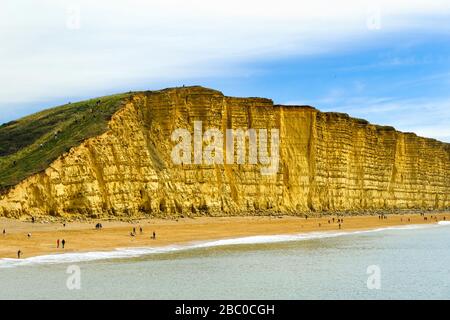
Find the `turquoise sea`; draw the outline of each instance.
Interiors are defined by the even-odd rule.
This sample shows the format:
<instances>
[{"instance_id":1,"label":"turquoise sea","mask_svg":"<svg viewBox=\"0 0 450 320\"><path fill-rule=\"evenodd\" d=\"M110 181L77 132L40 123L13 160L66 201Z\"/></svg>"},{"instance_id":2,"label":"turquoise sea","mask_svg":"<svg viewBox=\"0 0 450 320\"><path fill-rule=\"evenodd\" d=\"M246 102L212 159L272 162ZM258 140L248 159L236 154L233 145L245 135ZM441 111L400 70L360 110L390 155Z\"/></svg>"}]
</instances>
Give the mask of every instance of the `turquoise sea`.
<instances>
[{"instance_id":1,"label":"turquoise sea","mask_svg":"<svg viewBox=\"0 0 450 320\"><path fill-rule=\"evenodd\" d=\"M7 259L0 260L0 299L324 299L450 299L450 225L447 221L440 224L380 229L364 232L319 233L283 236L264 236L196 243L190 245L155 248L118 249L112 252L100 252L46 256L21 260Z\"/></svg>"}]
</instances>

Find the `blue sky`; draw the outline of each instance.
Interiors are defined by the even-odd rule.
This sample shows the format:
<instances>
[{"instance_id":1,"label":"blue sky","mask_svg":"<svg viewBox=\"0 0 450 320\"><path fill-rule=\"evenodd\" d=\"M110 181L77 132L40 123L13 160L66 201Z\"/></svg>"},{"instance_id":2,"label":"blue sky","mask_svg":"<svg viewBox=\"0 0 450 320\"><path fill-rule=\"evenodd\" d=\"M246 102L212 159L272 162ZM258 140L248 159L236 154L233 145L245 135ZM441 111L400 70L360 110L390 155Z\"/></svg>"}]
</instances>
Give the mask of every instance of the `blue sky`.
<instances>
[{"instance_id":1,"label":"blue sky","mask_svg":"<svg viewBox=\"0 0 450 320\"><path fill-rule=\"evenodd\" d=\"M43 0L38 3L28 0L4 0L0 5L0 124L42 109L77 100L131 90L159 89L164 87L197 84L218 89L227 95L268 97L281 104L310 104L321 110L345 112L378 124L391 125L403 131L408 131L450 142L450 10L450 1L352 1L298 1L280 0L275 4L271 1L176 1L106 1L61 1Z\"/></svg>"}]
</instances>

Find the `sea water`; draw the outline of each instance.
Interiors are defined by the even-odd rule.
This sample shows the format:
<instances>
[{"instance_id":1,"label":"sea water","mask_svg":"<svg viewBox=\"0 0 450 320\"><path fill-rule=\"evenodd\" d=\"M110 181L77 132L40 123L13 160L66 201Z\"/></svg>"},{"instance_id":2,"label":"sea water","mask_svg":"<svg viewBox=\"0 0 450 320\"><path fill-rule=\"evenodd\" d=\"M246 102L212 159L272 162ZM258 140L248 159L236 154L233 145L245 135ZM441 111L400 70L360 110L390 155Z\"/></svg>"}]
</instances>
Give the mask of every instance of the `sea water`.
<instances>
[{"instance_id":1,"label":"sea water","mask_svg":"<svg viewBox=\"0 0 450 320\"><path fill-rule=\"evenodd\" d=\"M51 255L19 260L13 259L0 259L0 299L450 299L450 223L442 222L437 224L386 228L367 231L310 233L294 235L262 236L227 239L156 248L119 248L114 251Z\"/></svg>"}]
</instances>

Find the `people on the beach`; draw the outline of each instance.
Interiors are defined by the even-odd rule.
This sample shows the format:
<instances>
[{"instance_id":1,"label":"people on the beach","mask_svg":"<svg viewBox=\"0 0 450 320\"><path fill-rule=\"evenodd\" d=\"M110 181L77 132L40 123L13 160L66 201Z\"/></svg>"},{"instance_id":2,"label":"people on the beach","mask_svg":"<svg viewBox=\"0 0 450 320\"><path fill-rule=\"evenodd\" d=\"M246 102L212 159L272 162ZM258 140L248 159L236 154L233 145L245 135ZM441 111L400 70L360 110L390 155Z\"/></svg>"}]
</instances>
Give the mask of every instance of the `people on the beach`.
<instances>
[{"instance_id":1,"label":"people on the beach","mask_svg":"<svg viewBox=\"0 0 450 320\"><path fill-rule=\"evenodd\" d=\"M6 229L3 229L3 235L6 235Z\"/></svg>"},{"instance_id":2,"label":"people on the beach","mask_svg":"<svg viewBox=\"0 0 450 320\"><path fill-rule=\"evenodd\" d=\"M30 234L32 233L28 233L27 235L28 239L30 239L32 235Z\"/></svg>"},{"instance_id":3,"label":"people on the beach","mask_svg":"<svg viewBox=\"0 0 450 320\"><path fill-rule=\"evenodd\" d=\"M21 258L22 253L20 249L17 253L17 254L18 259L22 259Z\"/></svg>"},{"instance_id":4,"label":"people on the beach","mask_svg":"<svg viewBox=\"0 0 450 320\"><path fill-rule=\"evenodd\" d=\"M64 239L61 241L62 249L66 248L65 247L66 241Z\"/></svg>"},{"instance_id":5,"label":"people on the beach","mask_svg":"<svg viewBox=\"0 0 450 320\"><path fill-rule=\"evenodd\" d=\"M60 239L57 239L57 248L61 247L60 246Z\"/></svg>"},{"instance_id":6,"label":"people on the beach","mask_svg":"<svg viewBox=\"0 0 450 320\"><path fill-rule=\"evenodd\" d=\"M155 231L153 231L152 238L154 240L156 240L156 235Z\"/></svg>"},{"instance_id":7,"label":"people on the beach","mask_svg":"<svg viewBox=\"0 0 450 320\"><path fill-rule=\"evenodd\" d=\"M143 228L141 227L139 227L140 231L140 234L144 233L143 232Z\"/></svg>"},{"instance_id":8,"label":"people on the beach","mask_svg":"<svg viewBox=\"0 0 450 320\"><path fill-rule=\"evenodd\" d=\"M339 224L339 229L341 229L341 224Z\"/></svg>"}]
</instances>

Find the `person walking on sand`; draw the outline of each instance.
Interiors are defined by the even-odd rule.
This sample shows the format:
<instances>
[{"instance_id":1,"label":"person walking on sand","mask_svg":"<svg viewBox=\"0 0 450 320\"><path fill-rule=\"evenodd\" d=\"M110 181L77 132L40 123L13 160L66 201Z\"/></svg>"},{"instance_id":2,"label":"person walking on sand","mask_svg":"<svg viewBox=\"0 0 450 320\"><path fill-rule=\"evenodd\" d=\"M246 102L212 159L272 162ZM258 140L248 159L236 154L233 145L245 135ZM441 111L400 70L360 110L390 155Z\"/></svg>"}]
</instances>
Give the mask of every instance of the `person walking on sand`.
<instances>
[{"instance_id":1,"label":"person walking on sand","mask_svg":"<svg viewBox=\"0 0 450 320\"><path fill-rule=\"evenodd\" d=\"M143 228L141 226L140 228L140 234L144 233L143 232Z\"/></svg>"},{"instance_id":2,"label":"person walking on sand","mask_svg":"<svg viewBox=\"0 0 450 320\"><path fill-rule=\"evenodd\" d=\"M6 230L4 228L3 230L3 234L5 237L6 233Z\"/></svg>"},{"instance_id":3,"label":"person walking on sand","mask_svg":"<svg viewBox=\"0 0 450 320\"><path fill-rule=\"evenodd\" d=\"M60 246L60 239L57 239L57 248L61 247Z\"/></svg>"},{"instance_id":4,"label":"person walking on sand","mask_svg":"<svg viewBox=\"0 0 450 320\"><path fill-rule=\"evenodd\" d=\"M156 240L156 234L157 233L153 232L153 238L152 236L153 240Z\"/></svg>"},{"instance_id":5,"label":"person walking on sand","mask_svg":"<svg viewBox=\"0 0 450 320\"><path fill-rule=\"evenodd\" d=\"M341 229L341 224L339 224L339 229Z\"/></svg>"},{"instance_id":6,"label":"person walking on sand","mask_svg":"<svg viewBox=\"0 0 450 320\"><path fill-rule=\"evenodd\" d=\"M62 247L63 250L65 247L66 242L64 239L61 241Z\"/></svg>"},{"instance_id":7,"label":"person walking on sand","mask_svg":"<svg viewBox=\"0 0 450 320\"><path fill-rule=\"evenodd\" d=\"M22 259L21 258L22 253L20 249L17 253L17 254L18 259Z\"/></svg>"}]
</instances>

